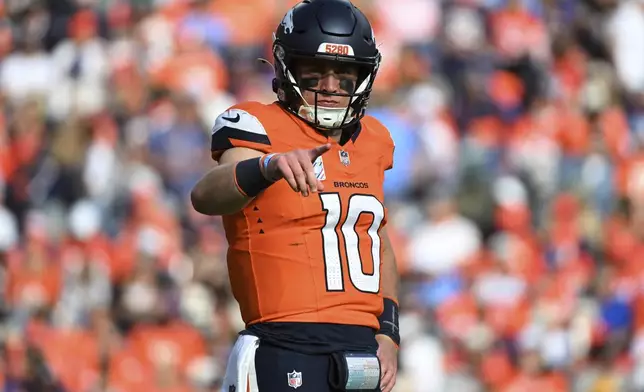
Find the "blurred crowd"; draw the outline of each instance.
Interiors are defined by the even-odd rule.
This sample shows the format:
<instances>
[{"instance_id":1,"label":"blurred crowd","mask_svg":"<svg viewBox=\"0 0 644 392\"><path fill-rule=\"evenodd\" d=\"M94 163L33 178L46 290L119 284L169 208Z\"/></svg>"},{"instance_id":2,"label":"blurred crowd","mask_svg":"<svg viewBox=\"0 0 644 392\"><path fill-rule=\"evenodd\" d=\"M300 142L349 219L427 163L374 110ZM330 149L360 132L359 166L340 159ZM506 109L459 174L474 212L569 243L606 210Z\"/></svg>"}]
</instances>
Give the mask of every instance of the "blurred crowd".
<instances>
[{"instance_id":1,"label":"blurred crowd","mask_svg":"<svg viewBox=\"0 0 644 392\"><path fill-rule=\"evenodd\" d=\"M368 110L389 128L396 143L395 164L385 177L390 230L402 276L401 311L402 341L397 392L544 391L644 391L644 0L354 0L372 21L384 58ZM202 217L191 209L188 195L192 186L210 166L209 130L219 112L243 100L273 101L271 67L256 60L270 57L271 34L292 0L0 0L0 283L5 293L0 301L0 380L5 392L206 392L219 390L231 342L243 325L228 286L225 259L226 244L219 218Z\"/></svg>"}]
</instances>

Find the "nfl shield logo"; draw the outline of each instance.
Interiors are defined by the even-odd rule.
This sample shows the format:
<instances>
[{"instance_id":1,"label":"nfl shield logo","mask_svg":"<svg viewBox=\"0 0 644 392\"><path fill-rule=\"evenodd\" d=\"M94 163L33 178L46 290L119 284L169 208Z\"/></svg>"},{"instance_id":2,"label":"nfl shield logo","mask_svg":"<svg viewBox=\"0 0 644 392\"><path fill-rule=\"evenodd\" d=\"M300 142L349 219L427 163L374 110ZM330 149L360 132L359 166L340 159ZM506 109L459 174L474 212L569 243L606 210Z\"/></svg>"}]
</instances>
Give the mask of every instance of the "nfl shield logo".
<instances>
[{"instance_id":1,"label":"nfl shield logo","mask_svg":"<svg viewBox=\"0 0 644 392\"><path fill-rule=\"evenodd\" d=\"M348 166L350 163L349 155L348 152L341 150L339 153L340 160L343 165Z\"/></svg>"},{"instance_id":2,"label":"nfl shield logo","mask_svg":"<svg viewBox=\"0 0 644 392\"><path fill-rule=\"evenodd\" d=\"M292 373L287 373L288 379L288 385L293 388L296 389L302 386L302 373L300 372L296 372L294 369Z\"/></svg>"}]
</instances>

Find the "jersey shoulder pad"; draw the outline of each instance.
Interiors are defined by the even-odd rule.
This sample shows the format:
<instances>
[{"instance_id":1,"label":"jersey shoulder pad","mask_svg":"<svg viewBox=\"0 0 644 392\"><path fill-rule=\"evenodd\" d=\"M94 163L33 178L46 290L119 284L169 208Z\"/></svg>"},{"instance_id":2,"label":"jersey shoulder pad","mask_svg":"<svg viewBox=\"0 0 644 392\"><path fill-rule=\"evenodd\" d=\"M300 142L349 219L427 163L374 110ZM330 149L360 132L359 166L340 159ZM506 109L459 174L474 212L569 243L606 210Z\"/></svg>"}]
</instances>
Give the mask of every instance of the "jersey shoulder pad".
<instances>
[{"instance_id":1,"label":"jersey shoulder pad","mask_svg":"<svg viewBox=\"0 0 644 392\"><path fill-rule=\"evenodd\" d=\"M225 150L237 147L243 147L257 150L266 153L271 150L271 145L269 137L265 127L261 119L265 116L266 106L258 102L245 102L231 107L218 116L212 129L211 136L211 151L213 159L218 160Z\"/></svg>"},{"instance_id":2,"label":"jersey shoulder pad","mask_svg":"<svg viewBox=\"0 0 644 392\"><path fill-rule=\"evenodd\" d=\"M385 170L390 170L393 166L393 156L395 148L395 143L391 134L387 127L374 117L370 116L365 116L363 119L363 125L367 127L372 136L377 138L378 142L383 146L383 152L385 164Z\"/></svg>"}]
</instances>

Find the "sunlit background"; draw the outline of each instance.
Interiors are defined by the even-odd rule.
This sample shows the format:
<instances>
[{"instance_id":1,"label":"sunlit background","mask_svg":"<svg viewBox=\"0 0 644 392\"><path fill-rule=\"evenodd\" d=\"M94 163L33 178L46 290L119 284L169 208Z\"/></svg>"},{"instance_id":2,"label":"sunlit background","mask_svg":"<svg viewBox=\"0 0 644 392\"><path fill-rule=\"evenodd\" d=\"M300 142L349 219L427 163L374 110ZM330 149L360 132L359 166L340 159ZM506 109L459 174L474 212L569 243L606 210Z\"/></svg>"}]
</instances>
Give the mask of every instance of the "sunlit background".
<instances>
[{"instance_id":1,"label":"sunlit background","mask_svg":"<svg viewBox=\"0 0 644 392\"><path fill-rule=\"evenodd\" d=\"M644 390L644 0L362 0L356 2L371 19L384 58L369 108L390 130L396 143L395 168L387 173L386 194L390 214L389 227L402 273L401 316L402 343L396 392L500 392L631 391ZM225 261L226 244L220 220L195 214L187 197L192 186L210 166L209 130L216 116L230 105L243 100L273 101L271 67L255 60L270 57L271 33L293 0L0 0L0 247L2 298L0 321L0 376L6 392L218 392L232 340L243 326L229 290Z\"/></svg>"}]
</instances>

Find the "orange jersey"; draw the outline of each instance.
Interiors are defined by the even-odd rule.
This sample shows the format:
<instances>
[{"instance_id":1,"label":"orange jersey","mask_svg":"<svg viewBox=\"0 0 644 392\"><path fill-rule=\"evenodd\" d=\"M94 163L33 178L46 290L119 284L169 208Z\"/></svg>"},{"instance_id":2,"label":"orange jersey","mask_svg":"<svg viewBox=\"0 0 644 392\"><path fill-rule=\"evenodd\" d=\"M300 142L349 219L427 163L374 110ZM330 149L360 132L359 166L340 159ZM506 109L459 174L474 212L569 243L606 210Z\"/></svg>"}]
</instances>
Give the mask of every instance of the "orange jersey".
<instances>
[{"instance_id":1,"label":"orange jersey","mask_svg":"<svg viewBox=\"0 0 644 392\"><path fill-rule=\"evenodd\" d=\"M343 145L333 142L330 150L314 162L315 173L325 186L324 191L304 197L290 188L286 181L280 180L261 193L240 212L223 217L229 247L227 260L233 293L240 305L242 316L247 326L261 322L301 322L346 324L379 328L378 317L382 311L383 298L380 292L380 273L382 258L382 244L379 233L386 223L386 211L383 201L384 171L392 167L394 144L387 129L373 117L365 117L351 139ZM218 159L225 150L234 147L249 147L265 153L307 149L329 142L326 137L275 103L266 105L255 102L247 102L235 106L220 115L213 129L212 144L213 159Z\"/></svg>"}]
</instances>

